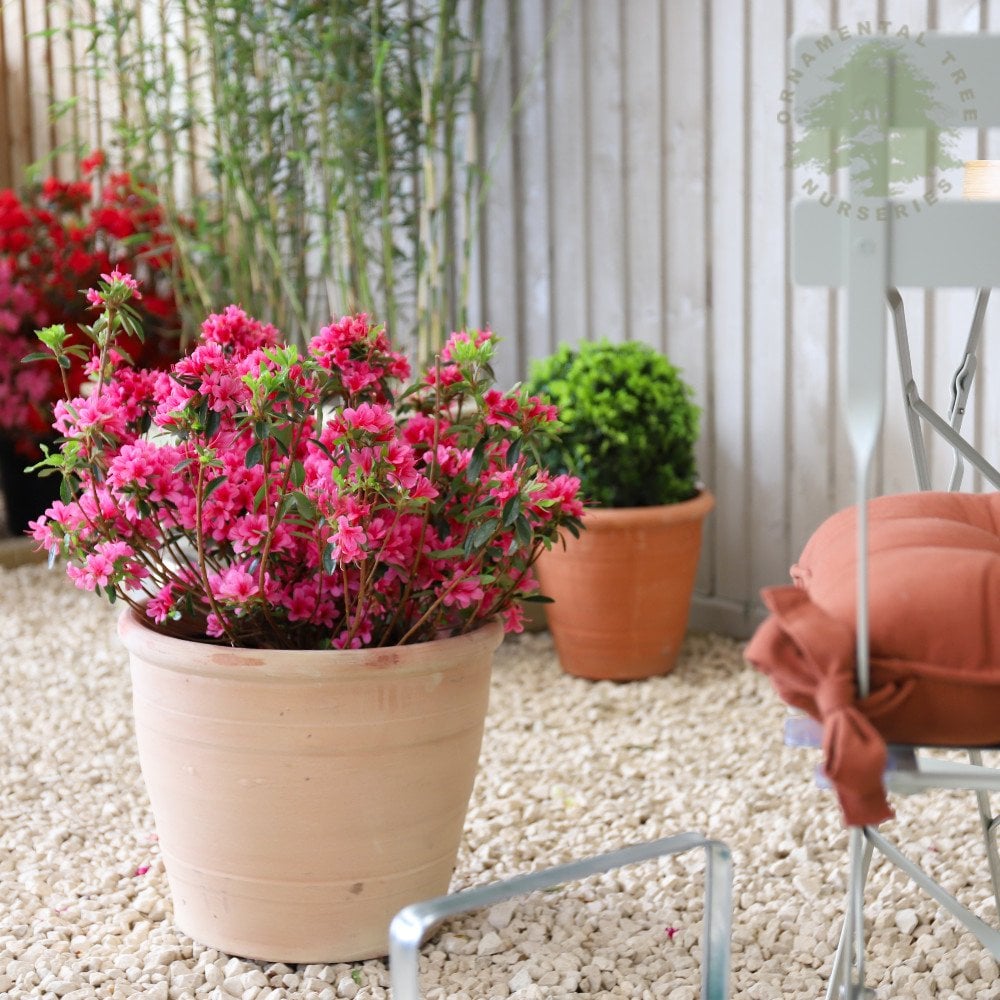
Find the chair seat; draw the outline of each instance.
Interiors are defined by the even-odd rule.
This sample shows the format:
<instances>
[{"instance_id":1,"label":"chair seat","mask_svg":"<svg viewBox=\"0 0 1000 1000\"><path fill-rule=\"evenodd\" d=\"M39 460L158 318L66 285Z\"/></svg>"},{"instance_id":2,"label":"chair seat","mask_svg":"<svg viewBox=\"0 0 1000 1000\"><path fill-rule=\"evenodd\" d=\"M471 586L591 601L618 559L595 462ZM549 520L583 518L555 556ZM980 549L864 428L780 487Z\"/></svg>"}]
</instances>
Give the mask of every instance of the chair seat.
<instances>
[{"instance_id":1,"label":"chair seat","mask_svg":"<svg viewBox=\"0 0 1000 1000\"><path fill-rule=\"evenodd\" d=\"M831 517L813 534L792 572L793 586L769 588L763 595L771 614L747 646L746 657L770 678L781 698L823 723L824 770L835 789L848 825L875 825L893 816L880 778L890 761L887 745L989 748L1000 744L1000 494L920 493L876 498L869 505L871 692L858 700L855 679L856 565L856 511L852 507Z\"/></svg>"},{"instance_id":2,"label":"chair seat","mask_svg":"<svg viewBox=\"0 0 1000 1000\"><path fill-rule=\"evenodd\" d=\"M887 744L887 762L882 776L883 784L888 792L905 795L917 793L931 787L951 787L974 790L994 791L1000 789L1000 774L996 769L973 763L929 757L918 752L924 750L1000 751L1000 746L960 748L910 744ZM818 749L822 746L823 728L821 723L807 715L796 712L786 718L784 729L784 744L797 749ZM816 770L816 782L819 787L831 789L832 783L819 765Z\"/></svg>"}]
</instances>

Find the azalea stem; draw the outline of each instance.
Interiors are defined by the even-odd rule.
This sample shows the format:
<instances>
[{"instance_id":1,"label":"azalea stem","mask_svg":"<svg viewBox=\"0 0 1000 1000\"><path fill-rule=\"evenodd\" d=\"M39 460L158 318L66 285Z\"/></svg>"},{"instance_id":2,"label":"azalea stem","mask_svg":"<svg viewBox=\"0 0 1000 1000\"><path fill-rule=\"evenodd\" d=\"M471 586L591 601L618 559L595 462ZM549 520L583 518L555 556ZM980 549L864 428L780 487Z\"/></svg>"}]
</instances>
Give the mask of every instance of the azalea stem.
<instances>
[{"instance_id":1,"label":"azalea stem","mask_svg":"<svg viewBox=\"0 0 1000 1000\"><path fill-rule=\"evenodd\" d=\"M424 549L424 543L430 519L430 505L428 501L421 525L414 563L409 569L406 584L389 623L378 645L382 646L388 641L394 629L410 598ZM438 469L438 448L440 440L441 410L440 387L441 377L440 354L435 358L435 399L434 410L435 416L431 450L430 477L433 482L436 478Z\"/></svg>"},{"instance_id":2,"label":"azalea stem","mask_svg":"<svg viewBox=\"0 0 1000 1000\"><path fill-rule=\"evenodd\" d=\"M199 455L195 499L195 517L196 541L198 556L198 564L204 591L213 613L216 617L230 644L234 647L238 645L226 619L217 603L209 581L205 557L203 513L204 489L204 474L205 466Z\"/></svg>"},{"instance_id":3,"label":"azalea stem","mask_svg":"<svg viewBox=\"0 0 1000 1000\"><path fill-rule=\"evenodd\" d=\"M470 571L475 567L477 576L489 545L497 536L500 526L498 520L498 527L486 542L469 571L456 576L441 592L416 622L404 635L397 644L404 645L425 624L436 610L459 584L470 578L474 574Z\"/></svg>"}]
</instances>

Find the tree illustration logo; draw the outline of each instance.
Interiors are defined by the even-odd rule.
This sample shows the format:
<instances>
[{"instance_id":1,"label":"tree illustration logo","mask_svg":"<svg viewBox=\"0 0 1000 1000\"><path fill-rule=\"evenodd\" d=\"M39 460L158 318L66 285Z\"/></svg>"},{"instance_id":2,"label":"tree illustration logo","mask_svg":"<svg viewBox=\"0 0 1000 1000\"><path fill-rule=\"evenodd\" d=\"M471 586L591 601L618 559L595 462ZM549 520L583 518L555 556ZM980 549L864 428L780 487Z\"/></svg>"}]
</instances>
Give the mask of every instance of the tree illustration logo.
<instances>
[{"instance_id":1,"label":"tree illustration logo","mask_svg":"<svg viewBox=\"0 0 1000 1000\"><path fill-rule=\"evenodd\" d=\"M947 110L935 97L935 84L916 66L897 41L887 39L880 45L858 46L847 61L825 78L823 91L805 107L800 117L806 132L791 146L791 165L814 168L832 177L840 169L847 168L860 194L872 197L901 195L905 185L930 176L932 171L962 167L962 161L951 154L960 137L957 131L940 127L941 113ZM894 62L892 88L894 105L904 120L915 124L908 128L887 128L887 112L883 98L890 54ZM848 82L853 76L854 90L849 92Z\"/></svg>"}]
</instances>

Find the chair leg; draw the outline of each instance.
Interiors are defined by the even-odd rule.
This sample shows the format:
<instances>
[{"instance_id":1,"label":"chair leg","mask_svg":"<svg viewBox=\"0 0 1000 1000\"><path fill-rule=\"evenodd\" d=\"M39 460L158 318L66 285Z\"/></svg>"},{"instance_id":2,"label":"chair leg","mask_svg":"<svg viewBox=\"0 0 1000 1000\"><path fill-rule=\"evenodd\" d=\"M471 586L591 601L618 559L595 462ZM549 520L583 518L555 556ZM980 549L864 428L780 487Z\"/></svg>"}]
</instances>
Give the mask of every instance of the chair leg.
<instances>
[{"instance_id":1,"label":"chair leg","mask_svg":"<svg viewBox=\"0 0 1000 1000\"><path fill-rule=\"evenodd\" d=\"M976 795L987 857L998 915L1000 918L1000 853L997 848L996 837L996 827L998 819L993 816L988 792L984 790L978 790ZM974 749L968 751L970 762L978 767L983 765L982 751Z\"/></svg>"},{"instance_id":2,"label":"chair leg","mask_svg":"<svg viewBox=\"0 0 1000 1000\"><path fill-rule=\"evenodd\" d=\"M873 845L864 835L864 828L852 828L850 832L848 887L845 917L826 995L826 1000L860 1000L867 996L874 996L874 992L864 988L864 891L873 853Z\"/></svg>"},{"instance_id":3,"label":"chair leg","mask_svg":"<svg viewBox=\"0 0 1000 1000\"><path fill-rule=\"evenodd\" d=\"M902 871L943 908L954 917L981 942L994 958L1000 959L1000 932L986 923L961 903L921 869L906 857L892 844L873 828L865 828L865 835L886 859Z\"/></svg>"},{"instance_id":4,"label":"chair leg","mask_svg":"<svg viewBox=\"0 0 1000 1000\"><path fill-rule=\"evenodd\" d=\"M702 966L702 1000L725 1000L729 997L733 869L731 852L724 843L693 833L685 833L628 847L494 883L476 887L407 906L393 918L389 931L391 992L394 1000L420 1000L419 974L419 948L431 930L446 918L489 906L530 892L546 889L625 865L686 852L700 847L706 851L705 896Z\"/></svg>"}]
</instances>

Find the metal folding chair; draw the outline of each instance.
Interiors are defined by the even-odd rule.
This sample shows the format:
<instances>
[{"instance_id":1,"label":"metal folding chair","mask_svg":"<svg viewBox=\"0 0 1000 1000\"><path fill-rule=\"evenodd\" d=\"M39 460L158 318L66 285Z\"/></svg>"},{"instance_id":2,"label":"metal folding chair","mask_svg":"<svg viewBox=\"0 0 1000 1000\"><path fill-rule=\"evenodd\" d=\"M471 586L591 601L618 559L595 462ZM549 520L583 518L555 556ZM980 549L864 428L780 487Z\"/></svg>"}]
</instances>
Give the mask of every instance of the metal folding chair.
<instances>
[{"instance_id":1,"label":"metal folding chair","mask_svg":"<svg viewBox=\"0 0 1000 1000\"><path fill-rule=\"evenodd\" d=\"M390 971L393 1000L420 1000L419 975L419 948L437 925L447 918L489 906L531 892L550 888L629 864L703 848L706 853L704 922L702 954L702 997L706 1000L726 1000L729 994L732 891L732 863L730 851L724 844L695 833L683 833L558 866L410 905L398 913L390 925Z\"/></svg>"},{"instance_id":2,"label":"metal folding chair","mask_svg":"<svg viewBox=\"0 0 1000 1000\"><path fill-rule=\"evenodd\" d=\"M793 216L794 279L800 284L847 288L847 330L840 349L840 394L855 467L857 510L857 687L860 698L869 692L868 543L867 513L873 456L883 417L886 358L886 301L893 317L907 422L919 488L930 488L921 420L953 446L956 458L949 488L960 489L965 461L977 468L993 486L1000 488L1000 474L961 434L962 419L975 370L990 287L1000 284L1000 203L942 201L915 215L897 219L896 203L888 196L888 176L880 176L876 198L864 193L856 171L849 178L850 217L812 200L796 204ZM935 412L920 395L913 377L902 297L897 288L966 287L979 289L969 336L954 380L952 402L946 419ZM844 927L827 995L853 1000L874 994L864 986L864 889L874 849L904 872L976 936L995 957L1000 958L1000 932L987 925L902 854L874 826L850 828L848 893ZM909 794L934 788L961 788L976 791L994 890L1000 908L1000 867L994 837L996 823L989 806L988 791L1000 790L1000 771L982 766L981 748L971 748L969 764L927 758L908 746L890 747L890 767L883 778L888 791ZM938 128L1000 126L1000 35L951 36L924 34L919 55L930 64L960 66L977 96L974 121L967 114L967 106L941 107ZM894 92L898 51L883 39L855 38L842 45L875 47L886 71L875 83L875 107L883 112L869 117L867 140L882 144L882 167L890 162L889 133L896 128L926 128L928 122ZM858 68L872 63L861 58L847 65L847 96L840 106L846 112L860 106L863 97L872 107L873 77ZM810 36L795 42L795 65L824 42ZM860 218L856 208L863 204L870 210L867 218ZM802 119L805 101L797 101L796 114Z\"/></svg>"}]
</instances>

